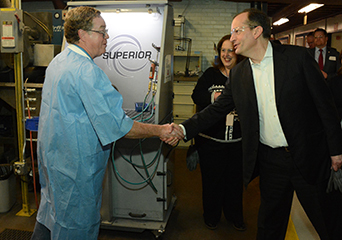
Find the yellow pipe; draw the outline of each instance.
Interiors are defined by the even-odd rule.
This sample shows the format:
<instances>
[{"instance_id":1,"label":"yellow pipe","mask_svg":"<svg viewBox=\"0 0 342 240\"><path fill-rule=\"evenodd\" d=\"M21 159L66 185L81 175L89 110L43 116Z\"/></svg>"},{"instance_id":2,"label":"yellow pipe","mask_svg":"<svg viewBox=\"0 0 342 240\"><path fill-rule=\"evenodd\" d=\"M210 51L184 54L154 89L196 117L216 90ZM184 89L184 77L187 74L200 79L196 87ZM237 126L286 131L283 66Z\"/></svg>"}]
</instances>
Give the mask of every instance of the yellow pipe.
<instances>
[{"instance_id":1,"label":"yellow pipe","mask_svg":"<svg viewBox=\"0 0 342 240\"><path fill-rule=\"evenodd\" d=\"M24 157L24 151L25 131L24 127L23 94L23 88L22 65L22 53L14 53L14 65L15 87L16 106L17 122L17 134L18 138L19 162L25 162ZM28 201L28 179L27 175L21 176L22 204L22 210L15 215L30 217L36 210L30 208Z\"/></svg>"},{"instance_id":2,"label":"yellow pipe","mask_svg":"<svg viewBox=\"0 0 342 240\"><path fill-rule=\"evenodd\" d=\"M24 157L24 141L26 141L24 125L23 89L23 80L22 57L22 53L14 53L14 65L15 87L16 106L17 122L17 135L18 139L19 161L21 162L25 162ZM28 179L27 175L21 176L22 204L22 210L15 215L30 217L36 210L30 208L28 201ZM12 7L15 7L16 9L20 9L21 5L19 0L12 0Z\"/></svg>"}]
</instances>

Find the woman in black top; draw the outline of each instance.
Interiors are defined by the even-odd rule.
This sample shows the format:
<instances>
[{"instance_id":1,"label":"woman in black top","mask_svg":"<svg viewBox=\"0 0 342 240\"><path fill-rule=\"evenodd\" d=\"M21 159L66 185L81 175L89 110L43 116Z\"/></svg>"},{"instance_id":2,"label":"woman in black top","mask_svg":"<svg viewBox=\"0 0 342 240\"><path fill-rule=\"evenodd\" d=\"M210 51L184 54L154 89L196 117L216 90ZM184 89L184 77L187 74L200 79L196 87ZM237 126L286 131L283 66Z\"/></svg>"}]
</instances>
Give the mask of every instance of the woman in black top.
<instances>
[{"instance_id":1,"label":"woman in black top","mask_svg":"<svg viewBox=\"0 0 342 240\"><path fill-rule=\"evenodd\" d=\"M236 113L230 113L226 118L221 120L214 126L204 131L195 138L195 143L199 153L202 181L203 216L206 226L210 229L216 229L218 223L221 217L222 210L226 219L232 222L235 229L242 231L246 229L243 218L242 197L243 192L242 175L242 155L241 138L238 118ZM224 88L225 84L229 82L229 71L237 64L239 56L235 55L233 45L230 41L230 35L225 35L219 42L217 46L218 57L213 64L213 67L208 68L199 79L193 91L192 98L194 102L197 106L197 110L200 111L214 102L221 93Z\"/></svg>"}]
</instances>

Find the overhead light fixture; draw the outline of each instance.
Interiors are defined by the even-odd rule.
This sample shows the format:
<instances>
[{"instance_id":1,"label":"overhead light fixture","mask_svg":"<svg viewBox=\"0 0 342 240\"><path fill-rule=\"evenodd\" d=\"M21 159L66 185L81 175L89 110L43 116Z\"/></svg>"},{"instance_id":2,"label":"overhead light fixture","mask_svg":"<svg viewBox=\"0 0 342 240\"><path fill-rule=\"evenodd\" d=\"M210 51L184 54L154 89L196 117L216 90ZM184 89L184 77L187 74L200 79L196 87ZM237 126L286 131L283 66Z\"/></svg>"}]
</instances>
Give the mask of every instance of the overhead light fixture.
<instances>
[{"instance_id":1,"label":"overhead light fixture","mask_svg":"<svg viewBox=\"0 0 342 240\"><path fill-rule=\"evenodd\" d=\"M123 13L140 12L146 12L150 14L155 13L159 13L161 16L161 13L158 7L149 7L147 8L116 8L115 11L117 13ZM111 9L108 9L104 10L100 10L103 12L107 11L111 11Z\"/></svg>"},{"instance_id":2,"label":"overhead light fixture","mask_svg":"<svg viewBox=\"0 0 342 240\"><path fill-rule=\"evenodd\" d=\"M278 26L283 24L289 21L289 19L287 18L282 18L277 21L272 24Z\"/></svg>"},{"instance_id":3,"label":"overhead light fixture","mask_svg":"<svg viewBox=\"0 0 342 240\"><path fill-rule=\"evenodd\" d=\"M302 8L297 12L299 13L308 13L314 10L323 6L325 5L323 4L312 3Z\"/></svg>"}]
</instances>

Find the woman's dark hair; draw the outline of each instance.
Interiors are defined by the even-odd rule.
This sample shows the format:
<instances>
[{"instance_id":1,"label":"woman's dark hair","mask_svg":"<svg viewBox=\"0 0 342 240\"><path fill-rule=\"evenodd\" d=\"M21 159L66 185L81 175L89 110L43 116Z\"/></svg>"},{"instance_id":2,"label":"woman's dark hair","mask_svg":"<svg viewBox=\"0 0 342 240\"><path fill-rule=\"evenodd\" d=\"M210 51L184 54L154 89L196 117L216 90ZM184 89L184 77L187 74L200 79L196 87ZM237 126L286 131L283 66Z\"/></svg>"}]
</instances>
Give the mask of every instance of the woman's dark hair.
<instances>
[{"instance_id":1,"label":"woman's dark hair","mask_svg":"<svg viewBox=\"0 0 342 240\"><path fill-rule=\"evenodd\" d=\"M221 56L221 51L223 43L227 40L230 41L230 39L231 35L226 35L222 37L218 43L217 46L216 51L217 49L218 56L212 64L213 67L217 69L219 69L224 68L224 64L222 63ZM237 63L238 63L245 58L244 57L240 55L237 55Z\"/></svg>"}]
</instances>

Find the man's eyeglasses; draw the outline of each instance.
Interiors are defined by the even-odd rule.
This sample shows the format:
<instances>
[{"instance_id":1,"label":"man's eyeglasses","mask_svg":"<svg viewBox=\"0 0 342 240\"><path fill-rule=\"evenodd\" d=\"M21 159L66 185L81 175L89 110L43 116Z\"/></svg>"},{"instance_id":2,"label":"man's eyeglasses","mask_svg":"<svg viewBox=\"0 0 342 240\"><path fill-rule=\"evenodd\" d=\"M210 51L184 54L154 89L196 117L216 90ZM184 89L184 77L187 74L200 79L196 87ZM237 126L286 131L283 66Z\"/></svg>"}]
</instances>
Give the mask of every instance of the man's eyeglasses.
<instances>
[{"instance_id":1,"label":"man's eyeglasses","mask_svg":"<svg viewBox=\"0 0 342 240\"><path fill-rule=\"evenodd\" d=\"M103 35L103 38L105 38L108 33L108 29L104 29L106 30L87 30L89 31L98 33Z\"/></svg>"},{"instance_id":2,"label":"man's eyeglasses","mask_svg":"<svg viewBox=\"0 0 342 240\"><path fill-rule=\"evenodd\" d=\"M245 28L248 28L253 29L257 27L258 26L240 26L242 27L237 27L233 29L232 29L231 34L232 36L235 32L238 36L241 32L245 31Z\"/></svg>"}]
</instances>

